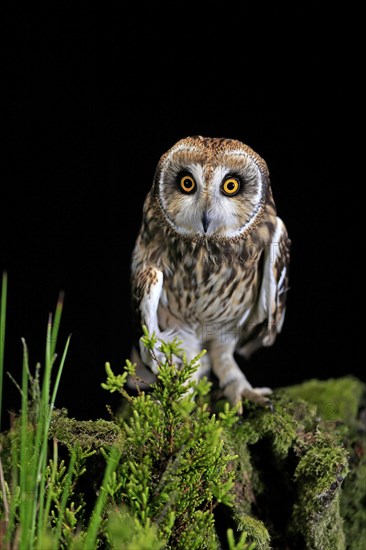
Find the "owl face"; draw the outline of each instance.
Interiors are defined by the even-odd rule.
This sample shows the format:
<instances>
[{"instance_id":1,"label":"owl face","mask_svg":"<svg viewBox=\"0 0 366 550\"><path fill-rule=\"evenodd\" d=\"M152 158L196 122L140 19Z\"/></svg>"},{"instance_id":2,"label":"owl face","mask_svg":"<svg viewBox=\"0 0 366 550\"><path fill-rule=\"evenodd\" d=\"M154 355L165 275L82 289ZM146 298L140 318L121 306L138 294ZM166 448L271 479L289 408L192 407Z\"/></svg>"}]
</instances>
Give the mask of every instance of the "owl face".
<instances>
[{"instance_id":1,"label":"owl face","mask_svg":"<svg viewBox=\"0 0 366 550\"><path fill-rule=\"evenodd\" d=\"M255 223L263 208L269 184L268 170L265 161L248 146L236 140L196 136L180 140L162 156L158 165L154 182L155 196L166 221L178 234L199 238L232 238L243 234Z\"/></svg>"}]
</instances>

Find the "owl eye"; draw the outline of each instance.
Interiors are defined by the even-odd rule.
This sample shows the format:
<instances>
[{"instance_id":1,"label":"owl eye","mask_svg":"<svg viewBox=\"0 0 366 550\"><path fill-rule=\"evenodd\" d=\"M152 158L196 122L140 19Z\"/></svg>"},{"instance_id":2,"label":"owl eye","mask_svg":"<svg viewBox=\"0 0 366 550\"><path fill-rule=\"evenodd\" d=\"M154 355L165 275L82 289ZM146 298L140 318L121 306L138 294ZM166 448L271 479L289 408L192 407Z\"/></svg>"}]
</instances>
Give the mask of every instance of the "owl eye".
<instances>
[{"instance_id":1,"label":"owl eye","mask_svg":"<svg viewBox=\"0 0 366 550\"><path fill-rule=\"evenodd\" d=\"M192 176L185 174L180 177L180 186L182 190L183 191L188 194L194 192L196 188L196 183Z\"/></svg>"},{"instance_id":2,"label":"owl eye","mask_svg":"<svg viewBox=\"0 0 366 550\"><path fill-rule=\"evenodd\" d=\"M237 194L240 188L240 184L239 180L233 177L229 177L223 182L222 186L222 190L225 195L229 196L233 196Z\"/></svg>"}]
</instances>

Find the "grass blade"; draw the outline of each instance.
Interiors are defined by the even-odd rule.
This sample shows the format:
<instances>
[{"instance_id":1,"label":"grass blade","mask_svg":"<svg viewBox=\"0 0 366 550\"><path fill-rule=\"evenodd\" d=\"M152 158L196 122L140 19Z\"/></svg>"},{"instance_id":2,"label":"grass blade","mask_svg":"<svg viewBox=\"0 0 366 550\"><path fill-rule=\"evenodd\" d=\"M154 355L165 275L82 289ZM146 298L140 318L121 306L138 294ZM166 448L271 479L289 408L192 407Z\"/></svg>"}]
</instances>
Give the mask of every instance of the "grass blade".
<instances>
[{"instance_id":1,"label":"grass blade","mask_svg":"<svg viewBox=\"0 0 366 550\"><path fill-rule=\"evenodd\" d=\"M29 536L29 530L33 512L36 507L35 480L31 474L30 468L32 457L32 443L33 435L28 422L28 374L29 370L28 359L28 350L24 339L22 339L23 349L22 387L21 402L21 429L20 452L20 523L21 527L20 542L20 550L27 549L33 543Z\"/></svg>"},{"instance_id":2,"label":"grass blade","mask_svg":"<svg viewBox=\"0 0 366 550\"><path fill-rule=\"evenodd\" d=\"M54 384L50 405L50 412L49 421L50 421L56 398L59 385L64 365L70 342L71 336L71 334L67 339L66 343L58 370L56 378Z\"/></svg>"},{"instance_id":3,"label":"grass blade","mask_svg":"<svg viewBox=\"0 0 366 550\"><path fill-rule=\"evenodd\" d=\"M40 427L36 437L40 444L40 449L36 476L39 481L39 501L37 533L37 539L41 540L42 529L46 522L45 511L45 472L47 465L48 435L51 418L59 384L67 353L70 341L70 335L66 343L54 385L50 402L51 375L53 366L56 356L53 352L55 347L63 303L62 300L63 294L61 294L56 307L55 321L53 322L50 314L47 327L46 349L45 356L45 370L43 378L40 408L42 420L41 418ZM36 518L34 514L33 518L32 531L35 532L36 522Z\"/></svg>"},{"instance_id":4,"label":"grass blade","mask_svg":"<svg viewBox=\"0 0 366 550\"><path fill-rule=\"evenodd\" d=\"M16 439L12 437L11 440L11 458L12 472L10 488L11 495L10 502L9 518L5 540L5 543L9 545L13 534L14 525L16 516L17 506L17 498L16 498L18 486L18 481L19 477L18 473L19 465L19 448L18 443Z\"/></svg>"},{"instance_id":5,"label":"grass blade","mask_svg":"<svg viewBox=\"0 0 366 550\"><path fill-rule=\"evenodd\" d=\"M1 432L2 412L2 401L3 383L4 361L5 339L6 315L7 291L7 274L8 273L4 272L2 278L1 302L0 303L0 430Z\"/></svg>"},{"instance_id":6,"label":"grass blade","mask_svg":"<svg viewBox=\"0 0 366 550\"><path fill-rule=\"evenodd\" d=\"M63 309L64 297L64 293L62 290L59 294L54 317L54 320L52 324L50 348L50 356L53 357L55 353L58 335L61 319Z\"/></svg>"},{"instance_id":7,"label":"grass blade","mask_svg":"<svg viewBox=\"0 0 366 550\"><path fill-rule=\"evenodd\" d=\"M48 438L48 433L57 393L69 345L71 336L69 336L66 343L54 385L50 404L45 421L44 436L44 440L43 444L44 448L42 454L45 458L44 464L40 464L41 470L46 468L47 458L47 449L46 449ZM43 511L45 476L41 474L40 503L40 517L42 519L38 524L38 533L40 533L42 528L45 536L47 524L51 500L51 489L48 496L44 513ZM55 452L55 439L54 441L54 468L56 463L55 458L57 455L57 444Z\"/></svg>"},{"instance_id":8,"label":"grass blade","mask_svg":"<svg viewBox=\"0 0 366 550\"><path fill-rule=\"evenodd\" d=\"M40 413L41 418L40 439L41 445L38 460L37 472L36 477L39 482L39 508L37 512L38 518L37 539L41 540L42 527L44 523L45 487L46 482L45 477L45 472L47 464L48 434L50 413L50 405L49 401L50 397L51 374L55 356L51 357L52 333L52 317L50 313L48 321L46 341L45 364L41 394ZM35 529L36 518L34 515L32 529Z\"/></svg>"}]
</instances>

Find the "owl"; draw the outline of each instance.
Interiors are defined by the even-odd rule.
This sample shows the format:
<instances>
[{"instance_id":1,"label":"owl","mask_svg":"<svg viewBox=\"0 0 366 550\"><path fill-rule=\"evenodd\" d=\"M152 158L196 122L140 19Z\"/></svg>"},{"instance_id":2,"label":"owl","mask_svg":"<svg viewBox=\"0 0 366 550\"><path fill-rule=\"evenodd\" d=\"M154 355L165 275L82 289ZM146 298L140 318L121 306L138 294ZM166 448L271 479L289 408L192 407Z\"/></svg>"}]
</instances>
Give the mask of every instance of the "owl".
<instances>
[{"instance_id":1,"label":"owl","mask_svg":"<svg viewBox=\"0 0 366 550\"><path fill-rule=\"evenodd\" d=\"M266 162L249 146L235 139L190 136L177 141L159 160L151 188L144 203L141 227L132 253L131 270L131 282L133 309L138 330L144 325L160 339L168 341L175 337L180 340L189 360L196 356L204 347L206 351L194 376L214 375L226 399L241 411L244 398L265 405L270 403L270 387L252 387L235 358L235 354L248 358L261 346L271 346L281 330L284 319L288 281L290 242L284 222L277 216ZM141 368L148 367L154 375L157 371L157 364L139 339L131 358ZM155 354L159 357L158 345Z\"/></svg>"}]
</instances>

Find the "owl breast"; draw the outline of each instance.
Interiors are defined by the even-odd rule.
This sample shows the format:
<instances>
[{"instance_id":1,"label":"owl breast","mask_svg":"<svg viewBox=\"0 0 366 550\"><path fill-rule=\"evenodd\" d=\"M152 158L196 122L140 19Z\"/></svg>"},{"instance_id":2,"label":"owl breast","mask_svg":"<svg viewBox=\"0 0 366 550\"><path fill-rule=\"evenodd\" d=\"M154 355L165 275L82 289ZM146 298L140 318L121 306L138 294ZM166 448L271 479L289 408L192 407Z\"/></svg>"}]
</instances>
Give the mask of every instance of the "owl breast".
<instances>
[{"instance_id":1,"label":"owl breast","mask_svg":"<svg viewBox=\"0 0 366 550\"><path fill-rule=\"evenodd\" d=\"M203 248L197 258L189 255L183 258L173 271L169 270L164 275L163 291L159 305L158 314L159 324L162 330L180 328L194 332L199 336L208 324L240 326L245 318L249 315L250 309L255 302L258 291L258 266L259 254L243 263L237 258L210 258Z\"/></svg>"}]
</instances>

